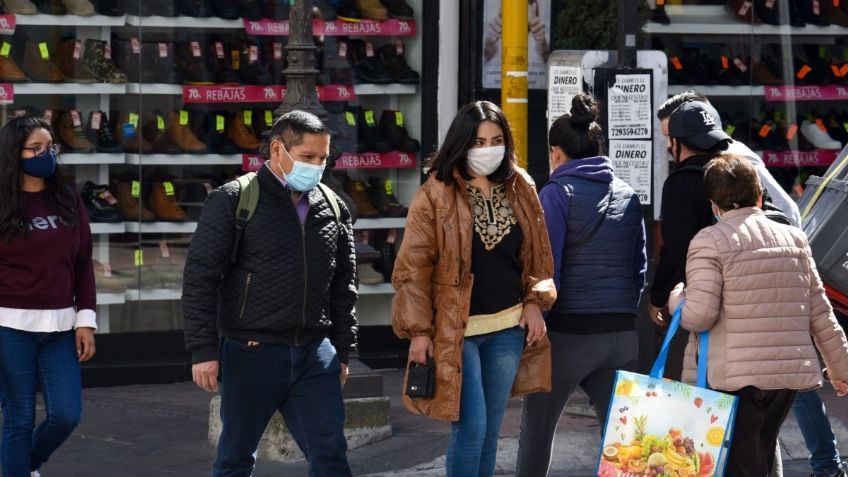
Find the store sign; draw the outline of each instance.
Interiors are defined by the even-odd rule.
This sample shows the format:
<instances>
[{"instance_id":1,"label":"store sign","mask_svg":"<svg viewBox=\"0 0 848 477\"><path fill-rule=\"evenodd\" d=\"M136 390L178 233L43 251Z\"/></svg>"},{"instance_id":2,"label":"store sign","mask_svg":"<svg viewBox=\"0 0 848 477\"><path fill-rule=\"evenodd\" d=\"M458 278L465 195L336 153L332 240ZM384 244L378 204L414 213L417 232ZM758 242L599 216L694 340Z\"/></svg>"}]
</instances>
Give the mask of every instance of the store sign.
<instances>
[{"instance_id":1,"label":"store sign","mask_svg":"<svg viewBox=\"0 0 848 477\"><path fill-rule=\"evenodd\" d=\"M763 150L762 157L767 167L791 167L814 166L829 166L834 162L840 151L836 150L817 149L813 151L779 151Z\"/></svg>"},{"instance_id":2,"label":"store sign","mask_svg":"<svg viewBox=\"0 0 848 477\"><path fill-rule=\"evenodd\" d=\"M764 92L766 101L779 102L814 100L830 101L837 100L844 100L848 99L848 87L844 86L765 86Z\"/></svg>"},{"instance_id":3,"label":"store sign","mask_svg":"<svg viewBox=\"0 0 848 477\"><path fill-rule=\"evenodd\" d=\"M183 89L183 102L187 104L242 103L258 103L281 102L285 97L286 87L281 85L255 86L256 85L231 86L213 85L209 86L185 85ZM350 85L324 85L316 87L316 92L320 101L350 101L356 99L354 88Z\"/></svg>"},{"instance_id":4,"label":"store sign","mask_svg":"<svg viewBox=\"0 0 848 477\"><path fill-rule=\"evenodd\" d=\"M573 66L564 66L550 65L548 76L548 129L558 117L566 113L570 112L572 99L576 95L582 91L581 71L579 67Z\"/></svg>"},{"instance_id":5,"label":"store sign","mask_svg":"<svg viewBox=\"0 0 848 477\"><path fill-rule=\"evenodd\" d=\"M0 104L11 104L14 100L14 85L7 83L0 83Z\"/></svg>"},{"instance_id":6,"label":"store sign","mask_svg":"<svg viewBox=\"0 0 848 477\"><path fill-rule=\"evenodd\" d=\"M651 74L616 74L614 83L609 87L607 95L609 139L651 139L651 132L653 119L652 115L653 109L651 103Z\"/></svg>"},{"instance_id":7,"label":"store sign","mask_svg":"<svg viewBox=\"0 0 848 477\"><path fill-rule=\"evenodd\" d=\"M609 158L611 159L616 176L630 185L643 205L650 204L652 168L653 161L652 152L653 143L649 141L635 140L609 140Z\"/></svg>"},{"instance_id":8,"label":"store sign","mask_svg":"<svg viewBox=\"0 0 848 477\"><path fill-rule=\"evenodd\" d=\"M414 36L416 32L416 23L412 21L406 21L394 19L389 19L381 22L366 20L359 22L347 22L339 20L329 22L313 19L313 36L340 36L355 35L378 36ZM262 36L288 36L290 32L290 26L288 20L278 21L268 19L252 20L244 19L244 27L247 34Z\"/></svg>"},{"instance_id":9,"label":"store sign","mask_svg":"<svg viewBox=\"0 0 848 477\"><path fill-rule=\"evenodd\" d=\"M16 26L16 16L13 14L2 14L0 17L0 35L10 35L14 34Z\"/></svg>"},{"instance_id":10,"label":"store sign","mask_svg":"<svg viewBox=\"0 0 848 477\"><path fill-rule=\"evenodd\" d=\"M353 168L368 169L397 168L415 168L417 163L415 154L398 151L392 151L384 154L367 152L362 154L344 153L336 160L335 168L340 169L349 169Z\"/></svg>"},{"instance_id":11,"label":"store sign","mask_svg":"<svg viewBox=\"0 0 848 477\"><path fill-rule=\"evenodd\" d=\"M256 154L242 154L242 172L256 172L261 168L265 161L262 157Z\"/></svg>"}]
</instances>

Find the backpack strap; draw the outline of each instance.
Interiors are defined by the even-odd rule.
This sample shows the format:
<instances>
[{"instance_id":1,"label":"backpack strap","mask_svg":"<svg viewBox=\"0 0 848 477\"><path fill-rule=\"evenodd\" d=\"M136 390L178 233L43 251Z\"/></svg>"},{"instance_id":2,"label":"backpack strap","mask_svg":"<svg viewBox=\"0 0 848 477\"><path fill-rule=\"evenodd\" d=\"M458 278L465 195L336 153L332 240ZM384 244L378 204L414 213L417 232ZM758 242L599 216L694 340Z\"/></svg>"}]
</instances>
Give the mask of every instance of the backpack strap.
<instances>
[{"instance_id":1,"label":"backpack strap","mask_svg":"<svg viewBox=\"0 0 848 477\"><path fill-rule=\"evenodd\" d=\"M341 213L337 195L326 184L319 182L318 187L331 207L332 212L338 226L340 222L340 217Z\"/></svg>"},{"instance_id":2,"label":"backpack strap","mask_svg":"<svg viewBox=\"0 0 848 477\"><path fill-rule=\"evenodd\" d=\"M240 176L237 180L240 188L238 204L236 209L235 218L235 227L236 231L230 259L231 263L235 263L237 259L240 242L247 223L253 216L257 207L259 198L259 185L256 179L257 175L254 171Z\"/></svg>"}]
</instances>

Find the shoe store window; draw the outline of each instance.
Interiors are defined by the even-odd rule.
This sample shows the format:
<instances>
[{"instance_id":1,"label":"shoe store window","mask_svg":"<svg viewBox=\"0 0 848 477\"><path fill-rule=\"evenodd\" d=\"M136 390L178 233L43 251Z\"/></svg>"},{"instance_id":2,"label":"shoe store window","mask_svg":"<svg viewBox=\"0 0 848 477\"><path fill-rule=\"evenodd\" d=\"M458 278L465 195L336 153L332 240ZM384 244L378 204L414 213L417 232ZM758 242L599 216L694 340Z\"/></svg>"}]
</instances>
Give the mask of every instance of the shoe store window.
<instances>
[{"instance_id":1,"label":"shoe store window","mask_svg":"<svg viewBox=\"0 0 848 477\"><path fill-rule=\"evenodd\" d=\"M0 0L0 97L3 119L19 115L37 115L51 121L62 149L60 163L70 171L88 209L94 238L100 334L178 330L182 329L180 302L184 261L206 195L216 187L262 165L259 149L262 133L270 129L286 89L286 49L290 0ZM336 159L331 181L358 212L357 247L365 261L360 271L361 324L390 325L391 273L395 248L402 234L408 204L420 182L422 104L419 72L422 66L421 15L424 0L312 0L314 37L317 48L317 90L328 117Z\"/></svg>"},{"instance_id":2,"label":"shoe store window","mask_svg":"<svg viewBox=\"0 0 848 477\"><path fill-rule=\"evenodd\" d=\"M719 111L726 132L758 153L781 186L795 198L800 197L807 175L820 175L834 160L848 140L848 116L844 114L848 101L848 1L831 0L649 0L654 12L645 28L651 48L665 51L669 59L669 95L691 90L703 92Z\"/></svg>"}]
</instances>

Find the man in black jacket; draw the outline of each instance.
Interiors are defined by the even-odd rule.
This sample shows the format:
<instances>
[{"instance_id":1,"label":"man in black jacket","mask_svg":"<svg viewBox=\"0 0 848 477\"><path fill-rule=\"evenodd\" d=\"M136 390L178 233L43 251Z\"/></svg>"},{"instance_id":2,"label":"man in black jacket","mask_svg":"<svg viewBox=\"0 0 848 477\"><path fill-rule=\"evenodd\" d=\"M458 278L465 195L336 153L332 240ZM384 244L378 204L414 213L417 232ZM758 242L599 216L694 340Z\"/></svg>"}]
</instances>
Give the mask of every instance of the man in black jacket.
<instances>
[{"instance_id":1,"label":"man in black jacket","mask_svg":"<svg viewBox=\"0 0 848 477\"><path fill-rule=\"evenodd\" d=\"M667 123L663 122L663 132L667 137L667 147L675 162L675 167L664 183L661 202L662 234L662 246L650 294L649 317L659 326L667 327L669 312L666 308L670 291L677 283L685 282L686 257L690 241L703 228L715 223L709 200L705 192L703 182L704 168L709 161L726 150L732 139L719 127L718 114L713 107L706 103L694 101L680 105L671 115ZM683 356L689 333L681 329L672 341L665 370L665 377L679 380L682 373Z\"/></svg>"},{"instance_id":2,"label":"man in black jacket","mask_svg":"<svg viewBox=\"0 0 848 477\"><path fill-rule=\"evenodd\" d=\"M254 453L271 416L280 411L291 434L310 463L311 475L351 476L346 456L342 386L346 377L349 352L354 345L357 323L353 312L356 299L354 244L350 214L341 200L336 207L318 186L329 152L329 132L316 116L297 110L279 117L271 131L268 161L258 170L259 202L236 242L236 213L241 186L235 180L209 193L190 246L184 272L183 303L186 348L192 353L192 379L206 391L217 391L220 377L222 429L213 476L250 476L254 467Z\"/></svg>"}]
</instances>

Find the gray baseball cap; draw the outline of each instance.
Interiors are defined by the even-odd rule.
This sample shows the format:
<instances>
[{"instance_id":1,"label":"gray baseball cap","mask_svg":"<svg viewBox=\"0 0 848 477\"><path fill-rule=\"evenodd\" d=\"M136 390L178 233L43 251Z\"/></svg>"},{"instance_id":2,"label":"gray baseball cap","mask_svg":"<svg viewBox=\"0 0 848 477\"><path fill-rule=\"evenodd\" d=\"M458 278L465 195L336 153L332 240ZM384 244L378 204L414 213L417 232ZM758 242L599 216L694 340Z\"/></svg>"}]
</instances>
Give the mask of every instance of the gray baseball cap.
<instances>
[{"instance_id":1,"label":"gray baseball cap","mask_svg":"<svg viewBox=\"0 0 848 477\"><path fill-rule=\"evenodd\" d=\"M669 137L685 139L694 146L701 150L710 150L722 141L732 142L731 138L722 130L718 112L709 104L697 101L692 101L683 104L673 111L669 118L668 128Z\"/></svg>"}]
</instances>

